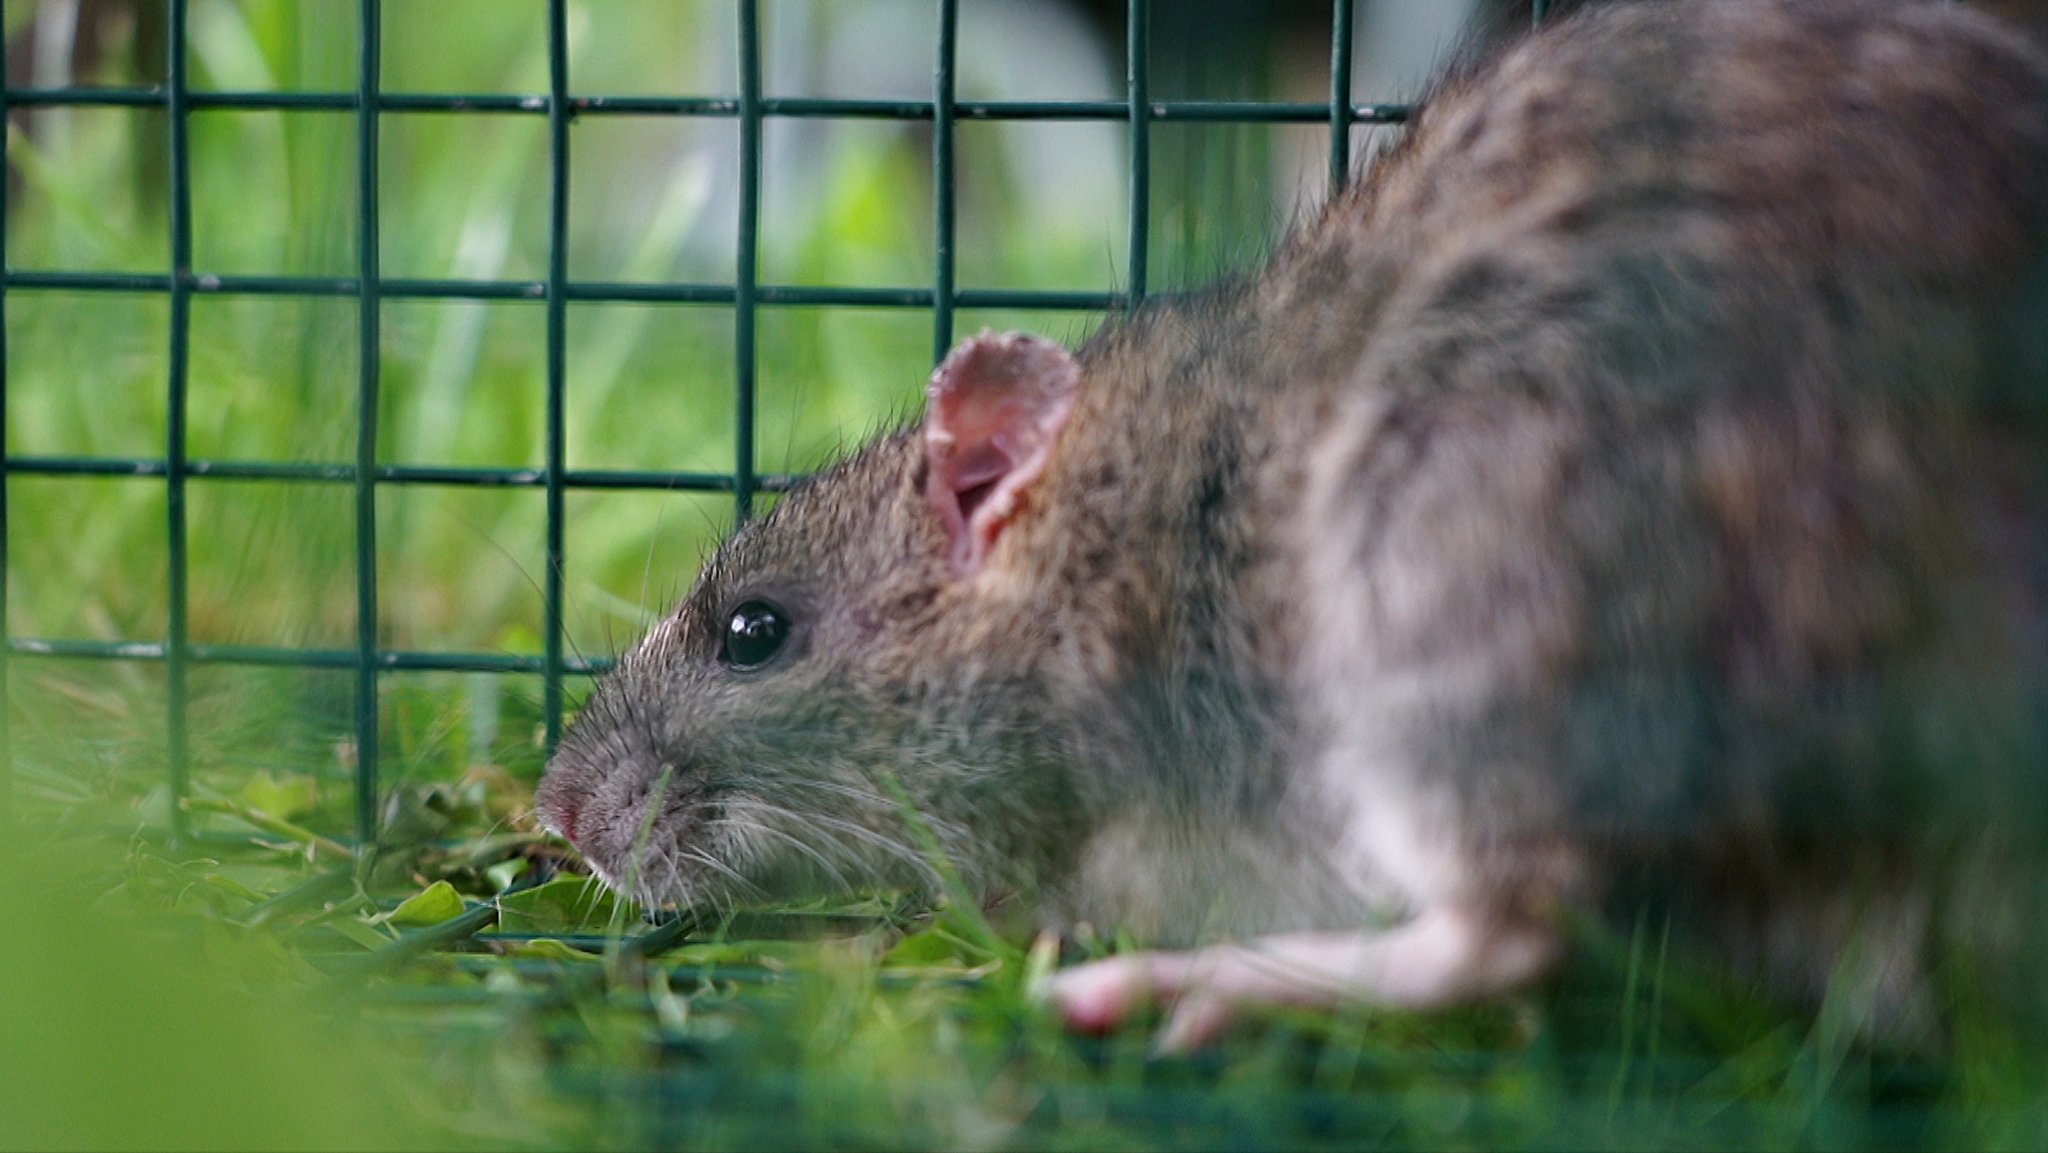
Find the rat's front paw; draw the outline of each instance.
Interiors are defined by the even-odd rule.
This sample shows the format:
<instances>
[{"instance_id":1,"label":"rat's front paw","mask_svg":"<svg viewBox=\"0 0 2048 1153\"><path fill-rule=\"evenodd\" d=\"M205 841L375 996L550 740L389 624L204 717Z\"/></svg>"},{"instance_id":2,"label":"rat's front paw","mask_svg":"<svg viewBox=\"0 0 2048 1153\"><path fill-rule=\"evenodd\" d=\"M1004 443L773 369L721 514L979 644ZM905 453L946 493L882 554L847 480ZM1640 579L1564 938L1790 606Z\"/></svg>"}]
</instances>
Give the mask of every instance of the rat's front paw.
<instances>
[{"instance_id":1,"label":"rat's front paw","mask_svg":"<svg viewBox=\"0 0 2048 1153\"><path fill-rule=\"evenodd\" d=\"M1205 991L1196 971L1201 954L1143 952L1087 963L1052 976L1044 991L1065 1028L1076 1033L1101 1034L1115 1031L1156 1007L1171 1007L1170 1015L1156 1042L1158 1052L1181 1052L1200 1047L1214 1040L1237 1016L1229 1001Z\"/></svg>"},{"instance_id":2,"label":"rat's front paw","mask_svg":"<svg viewBox=\"0 0 2048 1153\"><path fill-rule=\"evenodd\" d=\"M1042 992L1069 1031L1101 1035L1118 1029L1153 1003L1153 989L1148 977L1146 961L1150 954L1139 954L1086 963L1053 975Z\"/></svg>"},{"instance_id":3,"label":"rat's front paw","mask_svg":"<svg viewBox=\"0 0 2048 1153\"><path fill-rule=\"evenodd\" d=\"M1563 957L1563 943L1555 929L1543 923L1478 913L1464 906L1447 906L1422 913L1391 929L1291 934L1182 952L1142 952L1086 964L1053 976L1046 991L1062 1021L1072 1030L1097 1033L1113 1030L1155 1006L1171 1010L1159 1044L1164 1051L1193 1048L1213 1040L1245 1010L1282 1006L1321 1012L1353 1005L1427 1011L1513 991L1543 976Z\"/></svg>"}]
</instances>

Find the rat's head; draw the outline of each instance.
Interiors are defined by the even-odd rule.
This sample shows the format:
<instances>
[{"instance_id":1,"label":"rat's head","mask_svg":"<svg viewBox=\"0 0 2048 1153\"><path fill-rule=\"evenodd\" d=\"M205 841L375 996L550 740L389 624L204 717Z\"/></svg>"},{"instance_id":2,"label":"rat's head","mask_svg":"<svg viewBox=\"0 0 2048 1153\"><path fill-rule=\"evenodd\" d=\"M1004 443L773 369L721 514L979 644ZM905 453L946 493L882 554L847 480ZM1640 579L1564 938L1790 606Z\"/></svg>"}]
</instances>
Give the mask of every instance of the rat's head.
<instances>
[{"instance_id":1,"label":"rat's head","mask_svg":"<svg viewBox=\"0 0 2048 1153\"><path fill-rule=\"evenodd\" d=\"M687 598L630 651L588 699L551 762L535 801L541 822L576 845L608 882L650 904L711 902L880 885L922 884L931 878L920 822L971 879L992 887L1017 879L1003 865L1031 840L1058 835L1058 744L1031 683L1031 649L1043 633L993 605L981 579L995 545L1029 501L1075 396L1080 370L1063 348L1027 336L984 334L958 347L933 374L922 424L882 438L797 488L718 548Z\"/></svg>"}]
</instances>

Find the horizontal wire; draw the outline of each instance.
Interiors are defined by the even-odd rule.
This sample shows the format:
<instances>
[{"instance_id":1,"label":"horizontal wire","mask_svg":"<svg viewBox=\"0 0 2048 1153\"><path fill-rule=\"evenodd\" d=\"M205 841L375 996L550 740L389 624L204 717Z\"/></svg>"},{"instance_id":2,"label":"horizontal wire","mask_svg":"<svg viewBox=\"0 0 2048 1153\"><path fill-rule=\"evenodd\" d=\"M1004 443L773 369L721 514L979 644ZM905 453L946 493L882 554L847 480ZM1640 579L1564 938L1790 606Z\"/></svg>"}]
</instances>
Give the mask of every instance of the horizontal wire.
<instances>
[{"instance_id":1,"label":"horizontal wire","mask_svg":"<svg viewBox=\"0 0 2048 1153\"><path fill-rule=\"evenodd\" d=\"M186 461L182 471L191 479L293 482L315 484L353 484L356 478L356 465L343 463L195 460ZM564 487L597 490L657 490L716 493L735 491L731 474L648 470L576 469L563 474ZM545 488L545 469L394 465L375 468L372 478L377 484L476 487ZM3 465L8 475L81 476L120 478L146 478L167 476L168 464L163 458L48 455L9 455ZM758 487L770 492L786 492L801 478L790 474L757 474Z\"/></svg>"},{"instance_id":2,"label":"horizontal wire","mask_svg":"<svg viewBox=\"0 0 2048 1153\"><path fill-rule=\"evenodd\" d=\"M1147 103L1150 119L1167 122L1328 123L1332 112L1328 102L1196 101L1156 101ZM763 117L928 121L937 118L932 100L813 98L763 98L758 106ZM1099 100L1043 101L962 101L952 105L957 119L990 121L1128 121L1132 111L1127 101ZM379 93L372 99L375 110L385 112L546 114L549 102L545 95L491 94ZM739 117L740 103L737 97L605 96L571 97L571 115ZM344 92L193 91L185 99L192 110L293 111L352 111L358 109L358 95ZM19 107L165 107L169 99L165 90L157 87L59 87L7 89L5 101ZM1351 104L1348 115L1355 124L1395 124L1407 121L1412 110L1409 104Z\"/></svg>"},{"instance_id":3,"label":"horizontal wire","mask_svg":"<svg viewBox=\"0 0 2048 1153\"><path fill-rule=\"evenodd\" d=\"M359 665L359 654L355 648L298 648L232 645L188 644L182 650L187 664L351 670ZM543 655L377 650L371 667L385 671L427 671L543 674L547 668ZM159 662L167 659L167 644L154 641L101 641L55 638L13 637L5 642L9 655L63 659ZM610 669L615 662L608 658L563 657L561 669L572 675L597 675Z\"/></svg>"},{"instance_id":4,"label":"horizontal wire","mask_svg":"<svg viewBox=\"0 0 2048 1153\"><path fill-rule=\"evenodd\" d=\"M935 294L930 287L887 287L764 285L755 290L756 304L790 307L932 308ZM736 302L736 289L730 284L586 281L567 284L566 299L580 303L660 303L730 305ZM183 286L196 295L352 297L359 291L359 282L351 277L223 275L196 272L183 278ZM175 280L167 273L16 270L4 274L8 291L162 293L170 291ZM383 279L377 285L379 296L402 300L479 300L544 301L546 287L543 281L427 279ZM1125 307L1123 294L1106 291L1062 290L963 289L954 292L953 303L957 308L1065 311L1103 311Z\"/></svg>"}]
</instances>

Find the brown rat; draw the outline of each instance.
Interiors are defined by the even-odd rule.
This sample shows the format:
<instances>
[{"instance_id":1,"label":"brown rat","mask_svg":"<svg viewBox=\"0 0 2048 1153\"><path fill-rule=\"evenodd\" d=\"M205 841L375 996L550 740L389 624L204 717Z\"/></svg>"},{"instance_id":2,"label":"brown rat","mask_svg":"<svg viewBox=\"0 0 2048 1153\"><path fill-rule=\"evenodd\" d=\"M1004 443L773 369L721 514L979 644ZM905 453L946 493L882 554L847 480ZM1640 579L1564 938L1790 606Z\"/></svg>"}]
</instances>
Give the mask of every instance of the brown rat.
<instances>
[{"instance_id":1,"label":"brown rat","mask_svg":"<svg viewBox=\"0 0 2048 1153\"><path fill-rule=\"evenodd\" d=\"M538 813L612 883L650 903L698 903L933 879L903 814L908 801L975 891L1036 893L1050 921L1119 925L1166 945L1244 942L1112 959L1061 974L1052 996L1073 1025L1103 1028L1156 1000L1176 1005L1169 1040L1199 1042L1247 1001L1437 1006L1523 987L1562 959L1567 913L1655 908L1727 961L1800 996L1845 979L1887 1029L1924 1024L1928 951L1962 933L1949 886L2017 868L2048 825L2042 667L2048 587L2048 343L2040 336L2048 64L2015 33L1953 6L1741 0L1705 6L1647 0L1568 18L1438 84L1400 144L1251 276L1114 321L1075 353L1030 336L984 334L959 346L932 375L923 422L883 437L802 485L719 547L686 600L618 663L566 735L537 796Z\"/></svg>"}]
</instances>

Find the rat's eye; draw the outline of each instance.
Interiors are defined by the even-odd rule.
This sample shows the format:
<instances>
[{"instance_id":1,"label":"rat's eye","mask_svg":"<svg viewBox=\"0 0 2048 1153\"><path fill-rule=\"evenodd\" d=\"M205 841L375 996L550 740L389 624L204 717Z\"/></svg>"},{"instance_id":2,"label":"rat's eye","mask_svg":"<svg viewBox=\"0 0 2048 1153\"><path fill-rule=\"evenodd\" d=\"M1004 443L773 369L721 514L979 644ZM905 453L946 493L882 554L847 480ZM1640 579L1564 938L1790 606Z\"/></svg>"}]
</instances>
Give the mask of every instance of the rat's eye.
<instances>
[{"instance_id":1,"label":"rat's eye","mask_svg":"<svg viewBox=\"0 0 2048 1153\"><path fill-rule=\"evenodd\" d=\"M721 661L737 670L755 670L775 658L788 638L790 627L788 616L779 606L764 600L748 600L735 607L729 614L720 655Z\"/></svg>"}]
</instances>

